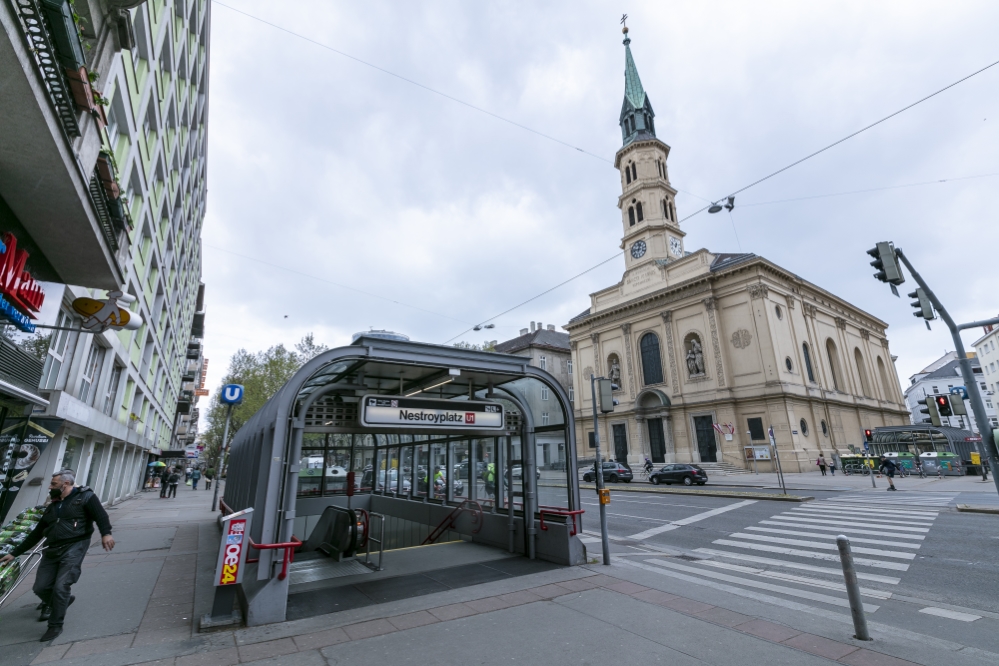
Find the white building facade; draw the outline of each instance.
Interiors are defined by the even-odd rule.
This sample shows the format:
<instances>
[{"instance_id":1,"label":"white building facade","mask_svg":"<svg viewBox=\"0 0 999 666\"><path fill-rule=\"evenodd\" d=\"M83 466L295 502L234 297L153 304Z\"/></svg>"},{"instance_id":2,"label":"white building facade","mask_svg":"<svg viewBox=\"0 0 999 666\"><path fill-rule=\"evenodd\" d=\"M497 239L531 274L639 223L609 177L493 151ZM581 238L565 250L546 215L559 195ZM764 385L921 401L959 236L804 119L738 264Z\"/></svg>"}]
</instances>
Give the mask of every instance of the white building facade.
<instances>
[{"instance_id":1,"label":"white building facade","mask_svg":"<svg viewBox=\"0 0 999 666\"><path fill-rule=\"evenodd\" d=\"M915 425L923 423L927 416L920 411L925 407L925 398L937 395L949 395L952 389L959 387L966 387L956 352L950 352L911 377L909 386L905 390L905 401L910 413L911 423ZM983 372L980 358L976 356L970 359L975 378L983 395L987 415L991 423L991 428L999 427L999 417L996 410L992 385L999 379L998 375L990 384ZM965 402L967 416L940 417L942 425L980 433L970 402ZM993 362L999 354L993 353Z\"/></svg>"}]
</instances>

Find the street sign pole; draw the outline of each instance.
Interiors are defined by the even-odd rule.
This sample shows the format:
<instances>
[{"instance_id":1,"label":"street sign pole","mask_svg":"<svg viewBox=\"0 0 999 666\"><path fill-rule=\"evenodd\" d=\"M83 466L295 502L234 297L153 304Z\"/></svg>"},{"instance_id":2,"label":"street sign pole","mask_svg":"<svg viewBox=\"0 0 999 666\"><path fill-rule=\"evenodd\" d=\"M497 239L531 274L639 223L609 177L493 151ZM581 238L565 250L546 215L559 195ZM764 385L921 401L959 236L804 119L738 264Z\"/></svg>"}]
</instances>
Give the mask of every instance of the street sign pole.
<instances>
[{"instance_id":1,"label":"street sign pole","mask_svg":"<svg viewBox=\"0 0 999 666\"><path fill-rule=\"evenodd\" d=\"M222 442L216 464L215 469L216 482L213 495L213 499L211 507L212 512L216 511L218 505L219 493L219 487L221 483L222 475L222 467L228 443L228 435L233 405L229 404L227 409Z\"/></svg>"},{"instance_id":2,"label":"street sign pole","mask_svg":"<svg viewBox=\"0 0 999 666\"><path fill-rule=\"evenodd\" d=\"M901 249L896 249L896 254L909 270L913 278L920 286L951 332L965 384L979 430L980 439L978 449L980 454L986 454L994 473L999 468L999 452L994 441L985 434L991 430L991 423L987 416L978 381L974 376L970 360L967 356L960 331L964 329L999 323L999 318L985 321L968 323L958 326L933 292L905 256ZM993 473L993 481L999 493L999 476Z\"/></svg>"},{"instance_id":3,"label":"street sign pole","mask_svg":"<svg viewBox=\"0 0 999 666\"><path fill-rule=\"evenodd\" d=\"M606 507L603 497L604 484L600 448L600 440L598 424L598 397L596 389L596 376L591 373L591 392L593 415L595 454L595 481L599 504L603 565L611 565L610 557Z\"/></svg>"},{"instance_id":4,"label":"street sign pole","mask_svg":"<svg viewBox=\"0 0 999 666\"><path fill-rule=\"evenodd\" d=\"M773 449L777 472L782 491L786 495L787 493L780 461L772 425L770 425L768 432L770 443Z\"/></svg>"}]
</instances>

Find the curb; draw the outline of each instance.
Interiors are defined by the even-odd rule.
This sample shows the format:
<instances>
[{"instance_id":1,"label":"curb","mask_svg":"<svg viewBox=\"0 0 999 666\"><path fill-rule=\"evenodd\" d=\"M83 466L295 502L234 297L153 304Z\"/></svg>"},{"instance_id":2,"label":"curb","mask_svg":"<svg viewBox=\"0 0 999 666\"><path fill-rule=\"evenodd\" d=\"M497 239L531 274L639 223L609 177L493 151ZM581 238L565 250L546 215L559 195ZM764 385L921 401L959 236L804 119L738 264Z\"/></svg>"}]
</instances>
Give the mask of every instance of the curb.
<instances>
[{"instance_id":1,"label":"curb","mask_svg":"<svg viewBox=\"0 0 999 666\"><path fill-rule=\"evenodd\" d=\"M957 511L961 512L965 512L989 514L999 514L999 508L991 507L974 506L965 504L957 504L956 507Z\"/></svg>"},{"instance_id":2,"label":"curb","mask_svg":"<svg viewBox=\"0 0 999 666\"><path fill-rule=\"evenodd\" d=\"M632 492L656 494L669 494L720 497L747 498L763 500L791 502L805 502L813 500L812 496L783 495L777 494L753 492L700 490L688 489L636 486L638 487L615 487L614 489L621 492ZM579 489L596 489L595 484L589 484L580 482ZM544 484L545 487L554 487L565 488L566 484Z\"/></svg>"}]
</instances>

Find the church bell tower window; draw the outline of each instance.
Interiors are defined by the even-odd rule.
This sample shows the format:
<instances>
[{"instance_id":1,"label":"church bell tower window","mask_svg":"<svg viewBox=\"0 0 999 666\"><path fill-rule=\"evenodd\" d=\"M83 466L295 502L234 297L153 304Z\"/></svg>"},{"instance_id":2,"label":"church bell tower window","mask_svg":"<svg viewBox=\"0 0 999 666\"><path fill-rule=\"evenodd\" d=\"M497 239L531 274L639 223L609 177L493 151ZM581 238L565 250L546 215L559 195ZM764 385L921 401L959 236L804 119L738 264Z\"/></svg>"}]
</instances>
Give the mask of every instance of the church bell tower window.
<instances>
[{"instance_id":1,"label":"church bell tower window","mask_svg":"<svg viewBox=\"0 0 999 666\"><path fill-rule=\"evenodd\" d=\"M630 206L629 205L628 212L630 226L635 226L636 222L635 215L635 211L634 207Z\"/></svg>"},{"instance_id":2,"label":"church bell tower window","mask_svg":"<svg viewBox=\"0 0 999 666\"><path fill-rule=\"evenodd\" d=\"M637 221L641 223L644 219L642 204L641 202L637 202L635 205L637 217Z\"/></svg>"}]
</instances>

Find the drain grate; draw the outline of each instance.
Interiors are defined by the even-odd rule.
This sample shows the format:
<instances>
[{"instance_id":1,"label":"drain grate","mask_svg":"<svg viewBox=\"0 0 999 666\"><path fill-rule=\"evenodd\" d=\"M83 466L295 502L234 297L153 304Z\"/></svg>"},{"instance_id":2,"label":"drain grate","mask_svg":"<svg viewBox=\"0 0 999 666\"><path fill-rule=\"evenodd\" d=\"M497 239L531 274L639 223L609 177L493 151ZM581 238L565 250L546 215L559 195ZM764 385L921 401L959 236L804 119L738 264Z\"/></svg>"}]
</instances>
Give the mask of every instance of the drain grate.
<instances>
[{"instance_id":1,"label":"drain grate","mask_svg":"<svg viewBox=\"0 0 999 666\"><path fill-rule=\"evenodd\" d=\"M372 573L372 570L356 559L352 559L339 562L331 560L311 560L291 565L289 575L291 585L306 583L341 577L361 574Z\"/></svg>"}]
</instances>

